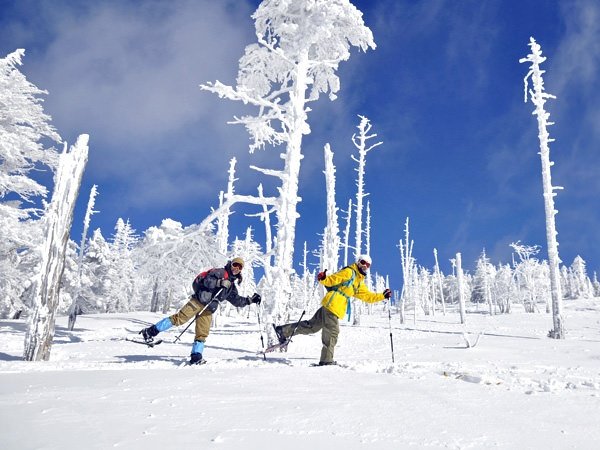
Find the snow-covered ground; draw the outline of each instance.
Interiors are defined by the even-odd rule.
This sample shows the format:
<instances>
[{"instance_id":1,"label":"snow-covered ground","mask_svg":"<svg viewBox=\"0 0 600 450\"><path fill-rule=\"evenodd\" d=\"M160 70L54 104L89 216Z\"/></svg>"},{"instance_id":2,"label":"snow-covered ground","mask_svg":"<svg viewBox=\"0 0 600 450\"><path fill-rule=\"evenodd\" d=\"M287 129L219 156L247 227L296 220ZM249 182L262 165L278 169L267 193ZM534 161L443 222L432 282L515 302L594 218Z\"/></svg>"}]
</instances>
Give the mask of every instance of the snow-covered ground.
<instances>
[{"instance_id":1,"label":"snow-covered ground","mask_svg":"<svg viewBox=\"0 0 600 450\"><path fill-rule=\"evenodd\" d=\"M342 367L310 367L320 353L320 335L295 337L287 353L268 353L266 361L255 353L261 347L256 316L223 318L208 338L205 356L210 363L198 367L180 366L187 360L193 336L189 330L178 344L170 343L182 328L163 333L166 342L152 349L122 340L128 334L163 316L150 313L79 316L75 332L66 331L66 318L59 318L50 362L29 363L21 361L25 322L0 320L0 449L162 449L195 448L248 449L361 448L378 449L425 448L600 449L600 299L565 301L567 340L557 341L545 337L552 324L551 315L516 311L509 315L469 314L467 326L461 326L455 313L399 324L397 316L392 316L395 363L391 361L390 336L387 312L364 317L360 326L342 325L336 356ZM475 347L466 348L463 330L472 343L480 332L485 332Z\"/></svg>"}]
</instances>

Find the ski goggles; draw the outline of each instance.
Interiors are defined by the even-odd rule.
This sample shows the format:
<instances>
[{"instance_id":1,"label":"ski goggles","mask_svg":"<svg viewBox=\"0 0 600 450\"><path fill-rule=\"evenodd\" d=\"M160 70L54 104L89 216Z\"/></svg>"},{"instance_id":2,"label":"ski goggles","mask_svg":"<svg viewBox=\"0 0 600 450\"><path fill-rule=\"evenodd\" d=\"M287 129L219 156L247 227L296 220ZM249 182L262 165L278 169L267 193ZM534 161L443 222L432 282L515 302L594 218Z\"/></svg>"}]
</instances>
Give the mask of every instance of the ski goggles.
<instances>
[{"instance_id":1,"label":"ski goggles","mask_svg":"<svg viewBox=\"0 0 600 450\"><path fill-rule=\"evenodd\" d=\"M359 262L360 265L363 266L367 267L368 269L371 265L372 264L362 259Z\"/></svg>"},{"instance_id":2,"label":"ski goggles","mask_svg":"<svg viewBox=\"0 0 600 450\"><path fill-rule=\"evenodd\" d=\"M243 267L240 263L234 262L233 264L232 262L232 267L236 268L241 271Z\"/></svg>"}]
</instances>

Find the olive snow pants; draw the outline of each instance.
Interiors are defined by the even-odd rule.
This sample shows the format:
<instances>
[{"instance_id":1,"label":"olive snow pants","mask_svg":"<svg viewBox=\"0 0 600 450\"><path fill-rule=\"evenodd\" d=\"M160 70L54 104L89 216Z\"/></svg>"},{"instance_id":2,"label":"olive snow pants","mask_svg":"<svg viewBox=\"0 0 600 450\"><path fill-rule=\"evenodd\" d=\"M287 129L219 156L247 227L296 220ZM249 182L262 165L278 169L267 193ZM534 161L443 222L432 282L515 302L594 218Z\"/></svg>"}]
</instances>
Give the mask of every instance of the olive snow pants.
<instances>
[{"instance_id":1,"label":"olive snow pants","mask_svg":"<svg viewBox=\"0 0 600 450\"><path fill-rule=\"evenodd\" d=\"M195 340L204 342L209 334L212 318L212 313L209 309L205 309L205 305L200 303L197 299L190 297L189 301L175 314L169 317L170 320L174 326L179 326L186 323L204 309L203 313L196 319L195 328Z\"/></svg>"},{"instance_id":2,"label":"olive snow pants","mask_svg":"<svg viewBox=\"0 0 600 450\"><path fill-rule=\"evenodd\" d=\"M324 307L320 307L315 313L311 319L301 321L298 326L294 334L303 335L308 335L316 333L322 329L322 346L320 362L333 362L335 345L336 345L339 333L339 321L338 317ZM291 335L298 322L293 322L282 326L283 333L287 338Z\"/></svg>"}]
</instances>

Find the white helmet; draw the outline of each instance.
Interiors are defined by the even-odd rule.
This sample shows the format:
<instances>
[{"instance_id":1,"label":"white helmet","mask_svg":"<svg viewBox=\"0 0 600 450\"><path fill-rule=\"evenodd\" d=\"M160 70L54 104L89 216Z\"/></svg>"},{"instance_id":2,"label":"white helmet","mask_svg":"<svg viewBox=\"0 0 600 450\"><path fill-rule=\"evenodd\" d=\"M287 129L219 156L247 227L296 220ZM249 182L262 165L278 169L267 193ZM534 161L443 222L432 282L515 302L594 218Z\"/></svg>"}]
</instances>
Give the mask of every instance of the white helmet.
<instances>
[{"instance_id":1,"label":"white helmet","mask_svg":"<svg viewBox=\"0 0 600 450\"><path fill-rule=\"evenodd\" d=\"M362 254L357 257L357 263L361 265L361 261L368 263L367 267L369 267L372 263L371 257L369 255L365 254Z\"/></svg>"}]
</instances>

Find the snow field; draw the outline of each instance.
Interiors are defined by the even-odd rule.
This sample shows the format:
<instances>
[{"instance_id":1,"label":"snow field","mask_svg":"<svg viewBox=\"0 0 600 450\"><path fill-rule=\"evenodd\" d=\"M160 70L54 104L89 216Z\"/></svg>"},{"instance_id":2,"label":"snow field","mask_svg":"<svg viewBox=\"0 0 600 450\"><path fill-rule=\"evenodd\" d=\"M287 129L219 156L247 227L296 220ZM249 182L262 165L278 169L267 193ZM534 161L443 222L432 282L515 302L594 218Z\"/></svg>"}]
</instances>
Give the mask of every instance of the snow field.
<instances>
[{"instance_id":1,"label":"snow field","mask_svg":"<svg viewBox=\"0 0 600 450\"><path fill-rule=\"evenodd\" d=\"M81 316L73 333L66 332L66 318L59 318L51 360L45 364L20 361L23 346L24 322L0 320L0 411L5 426L1 435L2 449L104 449L108 448L159 449L192 446L199 448L327 448L334 445L349 448L596 448L600 442L600 303L598 299L566 302L567 340L557 341L544 337L551 326L551 315L516 312L510 315L468 314L466 327L458 324L458 314L437 315L399 324L396 316L392 316L395 364L391 360L388 317L380 311L362 318L360 327L343 322L336 354L340 367L309 367L320 355L320 335L295 337L287 353L268 353L266 362L259 354L260 340L255 317L222 317L208 339L205 354L209 364L198 367L181 366L188 358L193 334L187 332L178 344L171 343L181 328L161 334L166 342L152 349L124 341L124 337L163 316L144 312L121 314ZM471 343L483 331L477 346L467 349L465 336Z\"/></svg>"}]
</instances>

